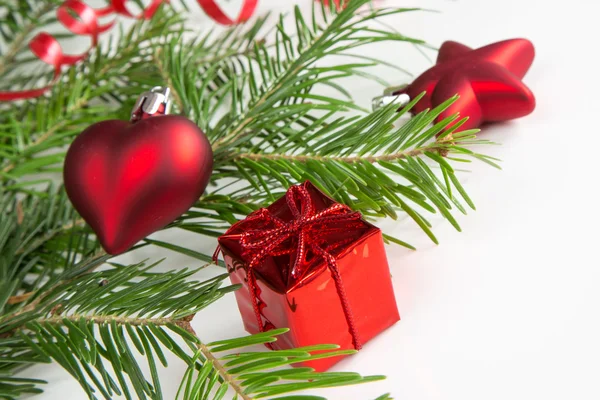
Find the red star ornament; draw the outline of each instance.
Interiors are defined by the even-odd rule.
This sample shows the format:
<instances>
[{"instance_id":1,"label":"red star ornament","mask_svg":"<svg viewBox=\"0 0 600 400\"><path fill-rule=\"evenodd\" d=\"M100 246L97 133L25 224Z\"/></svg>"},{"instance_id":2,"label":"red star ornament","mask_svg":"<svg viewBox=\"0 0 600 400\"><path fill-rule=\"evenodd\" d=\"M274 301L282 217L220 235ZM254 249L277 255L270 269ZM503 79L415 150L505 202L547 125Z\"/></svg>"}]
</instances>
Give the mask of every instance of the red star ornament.
<instances>
[{"instance_id":1,"label":"red star ornament","mask_svg":"<svg viewBox=\"0 0 600 400\"><path fill-rule=\"evenodd\" d=\"M474 50L457 42L449 41L442 44L435 65L421 75L412 83L394 94L407 93L412 99L425 91L425 95L415 106L412 111L417 112L437 106L456 94L461 97L437 117L437 122L458 112L461 117L469 117L468 121L460 128L464 130L476 128L487 122L503 121L522 117L531 113L535 107L535 99L533 93L521 81L533 62L535 51L532 43L525 39L510 39L485 46Z\"/></svg>"}]
</instances>

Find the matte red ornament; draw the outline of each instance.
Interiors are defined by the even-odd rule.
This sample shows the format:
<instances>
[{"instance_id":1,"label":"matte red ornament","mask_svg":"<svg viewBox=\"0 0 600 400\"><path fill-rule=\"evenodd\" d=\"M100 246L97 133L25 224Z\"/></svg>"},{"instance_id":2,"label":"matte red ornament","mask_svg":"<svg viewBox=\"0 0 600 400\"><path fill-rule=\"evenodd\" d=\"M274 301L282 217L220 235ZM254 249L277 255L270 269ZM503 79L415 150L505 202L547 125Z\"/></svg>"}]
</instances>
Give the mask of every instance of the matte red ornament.
<instances>
[{"instance_id":1,"label":"matte red ornament","mask_svg":"<svg viewBox=\"0 0 600 400\"><path fill-rule=\"evenodd\" d=\"M381 232L378 228L363 220L359 214L327 197L310 183L290 187L286 195L266 208L260 209L231 227L219 240L220 247L214 257L222 250L232 283L243 285L235 294L247 332L254 333L285 327L291 329L268 347L278 349L287 349L326 343L337 343L344 349L360 349L362 345L399 320L397 308ZM341 356L300 363L324 372L339 360Z\"/></svg>"},{"instance_id":2,"label":"matte red ornament","mask_svg":"<svg viewBox=\"0 0 600 400\"><path fill-rule=\"evenodd\" d=\"M157 114L164 111L165 105L161 104L153 115L143 111L134 115L133 122L117 120L108 120L91 125L74 140L67 153L64 166L64 182L66 191L75 208L95 232L107 253L115 255L126 251L143 238L170 223L190 208L203 192L209 180L213 162L211 145L205 135L193 122L182 116Z\"/></svg>"},{"instance_id":3,"label":"matte red ornament","mask_svg":"<svg viewBox=\"0 0 600 400\"><path fill-rule=\"evenodd\" d=\"M533 62L535 51L532 43L525 39L510 39L485 46L475 50L456 42L450 41L443 43L440 49L435 66L426 71L408 86L394 93L394 95L405 93L414 98L423 92L427 93L413 108L414 113L435 107L457 94L461 97L436 119L439 121L458 112L461 117L469 116L469 120L460 128L465 130L478 127L485 122L503 121L521 117L529 114L535 109L535 98L530 89L521 82Z\"/></svg>"}]
</instances>

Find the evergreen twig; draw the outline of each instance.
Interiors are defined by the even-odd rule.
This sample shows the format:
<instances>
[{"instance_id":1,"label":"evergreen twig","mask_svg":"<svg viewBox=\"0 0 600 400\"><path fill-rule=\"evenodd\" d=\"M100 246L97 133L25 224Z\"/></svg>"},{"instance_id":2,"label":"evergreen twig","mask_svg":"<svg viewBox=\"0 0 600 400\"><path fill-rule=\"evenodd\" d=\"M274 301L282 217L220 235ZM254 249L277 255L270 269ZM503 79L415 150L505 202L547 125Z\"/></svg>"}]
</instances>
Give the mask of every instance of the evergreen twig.
<instances>
[{"instance_id":1,"label":"evergreen twig","mask_svg":"<svg viewBox=\"0 0 600 400\"><path fill-rule=\"evenodd\" d=\"M23 23L22 25L16 24L17 31L13 37L9 40L9 44L5 50L0 56L0 76L12 68L17 55L23 48L26 41L34 30L39 27L39 19L51 11L56 7L56 2L50 1L41 1L37 4L33 4L29 1L23 1L15 7L8 7L5 11L8 15L4 15L3 18L9 19L11 14L13 14L12 18L16 19L15 14L18 15Z\"/></svg>"},{"instance_id":2,"label":"evergreen twig","mask_svg":"<svg viewBox=\"0 0 600 400\"><path fill-rule=\"evenodd\" d=\"M315 373L305 368L287 369L291 364L327 356L350 354L331 345L272 352L248 351L247 346L273 342L285 329L204 344L189 323L196 313L237 288L223 285L226 273L201 281L192 278L196 270L153 271L156 263L123 266L113 262L71 206L61 185L38 175L60 172L65 150L76 135L88 125L109 118L126 118L136 97L151 86L169 84L178 110L197 122L210 139L215 156L211 187L186 214L168 226L211 237L218 236L232 223L283 194L289 185L309 179L325 192L368 217L396 217L404 212L437 244L426 215L438 214L460 230L454 214L475 206L458 180L456 163L477 160L496 166L495 159L473 151L472 146L489 143L476 137L476 131L460 131L463 121L456 116L433 122L455 99L402 121L419 99L398 111L393 104L372 112L357 106L344 86L346 77L360 77L376 84L382 82L369 68L387 62L359 55L361 47L380 42L424 44L393 30L373 29L371 22L417 9L361 9L369 0L353 0L344 7L315 5L311 16L296 8L288 20L280 17L267 32L268 16L217 35L203 33L188 41L182 38L187 29L182 18L171 7L163 7L152 21L139 21L106 47L96 48L83 64L70 68L44 97L13 104L0 104L0 319L0 397L11 399L30 393L39 393L44 382L13 376L24 366L55 361L79 381L88 397L162 398L157 363L166 364L165 348L189 366L180 389L184 397L221 399L231 390L238 399L275 398L301 399L286 394L302 390L374 381L383 377L363 377L354 373ZM8 44L0 69L8 71L32 28L30 7L40 7L29 0L26 7L16 10L14 22L0 22ZM156 246L207 262L211 256L176 244L146 238L145 245ZM8 82L13 89L28 83L27 75ZM384 235L387 240L412 248L407 242ZM144 362L151 374L141 372Z\"/></svg>"}]
</instances>

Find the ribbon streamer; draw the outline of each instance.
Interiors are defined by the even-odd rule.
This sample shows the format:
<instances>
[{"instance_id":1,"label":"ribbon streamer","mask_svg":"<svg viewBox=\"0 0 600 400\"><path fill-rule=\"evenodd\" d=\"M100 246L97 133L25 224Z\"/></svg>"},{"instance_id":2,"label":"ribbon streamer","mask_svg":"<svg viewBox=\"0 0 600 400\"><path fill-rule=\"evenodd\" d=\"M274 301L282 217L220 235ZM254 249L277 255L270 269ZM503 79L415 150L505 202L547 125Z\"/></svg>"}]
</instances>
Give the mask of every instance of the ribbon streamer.
<instances>
[{"instance_id":1,"label":"ribbon streamer","mask_svg":"<svg viewBox=\"0 0 600 400\"><path fill-rule=\"evenodd\" d=\"M216 3L215 0L198 0L198 2L207 15L217 22L224 25L233 25L245 22L253 15L259 0L244 0L238 17L234 20L228 17Z\"/></svg>"},{"instance_id":2,"label":"ribbon streamer","mask_svg":"<svg viewBox=\"0 0 600 400\"><path fill-rule=\"evenodd\" d=\"M169 0L154 0L137 15L132 14L127 8L125 4L127 0L111 0L108 7L101 9L95 9L80 0L66 0L57 8L57 18L62 25L76 35L89 36L91 40L91 46L84 53L72 55L65 54L58 40L49 33L43 32L36 35L29 43L30 50L37 58L53 67L53 78L49 84L40 88L17 91L0 91L0 101L10 101L34 98L40 96L50 89L60 76L63 66L71 66L85 59L89 53L98 43L99 35L114 27L115 20L103 25L100 24L98 18L113 14L136 19L151 19L160 5ZM254 12L258 0L245 0L240 13L236 20L232 20L224 14L214 0L198 0L199 4L209 16L217 22L226 25L231 25L244 22L250 18Z\"/></svg>"},{"instance_id":3,"label":"ribbon streamer","mask_svg":"<svg viewBox=\"0 0 600 400\"><path fill-rule=\"evenodd\" d=\"M338 240L334 242L324 240L327 234L355 229L357 224L361 219L361 215L342 204L336 203L319 212L315 211L314 205L306 188L302 186L293 186L286 192L286 201L294 219L288 222L284 221L274 215L267 209L263 208L248 216L245 222L252 222L264 228L249 230L241 235L240 243L249 261L246 268L249 288L254 311L261 333L274 327L269 323L263 324L261 311L266 305L260 299L260 289L257 285L254 269L262 264L266 258L290 254L291 275L295 278L302 277L307 270L308 265L307 258L308 250L325 262L332 275L354 346L358 351L362 346L337 263L331 252L347 244L349 240ZM217 248L214 257L215 260L221 249Z\"/></svg>"}]
</instances>

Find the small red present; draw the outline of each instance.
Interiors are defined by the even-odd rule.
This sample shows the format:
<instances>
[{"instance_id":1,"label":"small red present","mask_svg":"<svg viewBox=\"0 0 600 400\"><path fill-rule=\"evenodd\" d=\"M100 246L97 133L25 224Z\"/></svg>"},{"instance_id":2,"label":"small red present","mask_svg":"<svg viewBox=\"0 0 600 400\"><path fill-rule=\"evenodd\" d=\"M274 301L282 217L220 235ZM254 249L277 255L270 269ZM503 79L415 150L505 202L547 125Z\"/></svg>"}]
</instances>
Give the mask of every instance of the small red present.
<instances>
[{"instance_id":1,"label":"small red present","mask_svg":"<svg viewBox=\"0 0 600 400\"><path fill-rule=\"evenodd\" d=\"M260 209L232 226L218 241L233 283L244 286L235 292L237 301L247 332L256 333L275 328L289 327L290 331L279 338L272 348L283 349L328 343L338 344L343 349L360 349L362 345L400 319L391 282L390 273L380 229L363 220L360 214L326 196L308 181L303 185L292 186L284 196L265 209ZM335 357L309 361L307 365L319 371L325 371L342 358Z\"/></svg>"}]
</instances>

